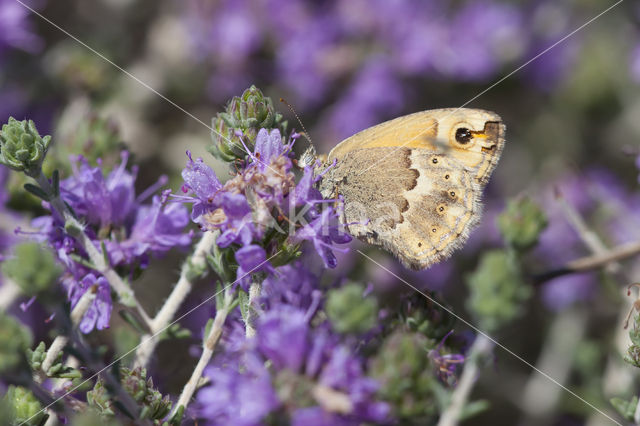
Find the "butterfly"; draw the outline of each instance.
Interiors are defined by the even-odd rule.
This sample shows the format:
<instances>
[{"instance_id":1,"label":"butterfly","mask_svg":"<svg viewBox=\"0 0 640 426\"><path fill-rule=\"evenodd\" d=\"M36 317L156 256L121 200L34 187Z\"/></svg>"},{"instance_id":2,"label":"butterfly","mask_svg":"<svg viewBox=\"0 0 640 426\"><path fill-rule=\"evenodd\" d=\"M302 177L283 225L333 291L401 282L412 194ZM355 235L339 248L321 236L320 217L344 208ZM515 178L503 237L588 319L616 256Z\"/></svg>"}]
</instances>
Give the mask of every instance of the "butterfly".
<instances>
[{"instance_id":1,"label":"butterfly","mask_svg":"<svg viewBox=\"0 0 640 426\"><path fill-rule=\"evenodd\" d=\"M467 240L470 232L479 221L482 209L481 198L482 192L498 162L504 146L505 126L497 114L485 110L460 108L428 110L400 117L366 129L342 141L329 152L324 166L328 169L319 184L319 190L325 198L339 198L344 201L341 220L350 234L368 243L382 247L392 253L407 267L418 270L427 268L449 256Z\"/></svg>"}]
</instances>

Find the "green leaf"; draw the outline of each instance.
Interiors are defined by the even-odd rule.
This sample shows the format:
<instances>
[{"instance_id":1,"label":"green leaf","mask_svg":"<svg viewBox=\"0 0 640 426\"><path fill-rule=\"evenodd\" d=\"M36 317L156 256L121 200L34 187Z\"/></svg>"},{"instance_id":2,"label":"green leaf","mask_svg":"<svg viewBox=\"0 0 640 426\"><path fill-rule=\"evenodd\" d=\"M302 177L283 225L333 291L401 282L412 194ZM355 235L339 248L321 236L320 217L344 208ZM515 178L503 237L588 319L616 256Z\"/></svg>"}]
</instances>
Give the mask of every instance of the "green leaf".
<instances>
[{"instance_id":1,"label":"green leaf","mask_svg":"<svg viewBox=\"0 0 640 426\"><path fill-rule=\"evenodd\" d=\"M45 201L50 201L50 197L44 190L37 186L29 183L28 183L24 185L24 189L28 192Z\"/></svg>"}]
</instances>

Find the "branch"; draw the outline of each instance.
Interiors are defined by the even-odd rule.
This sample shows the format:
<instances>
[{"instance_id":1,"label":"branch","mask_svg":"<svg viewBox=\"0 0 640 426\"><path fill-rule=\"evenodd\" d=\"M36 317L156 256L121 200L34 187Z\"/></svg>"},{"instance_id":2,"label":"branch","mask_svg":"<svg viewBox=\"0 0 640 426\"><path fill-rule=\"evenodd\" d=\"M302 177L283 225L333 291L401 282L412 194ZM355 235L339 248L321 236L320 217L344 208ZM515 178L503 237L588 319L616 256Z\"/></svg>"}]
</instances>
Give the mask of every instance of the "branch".
<instances>
[{"instance_id":1,"label":"branch","mask_svg":"<svg viewBox=\"0 0 640 426\"><path fill-rule=\"evenodd\" d=\"M147 364L158 343L159 339L154 337L154 335L168 326L174 318L177 311L193 288L193 282L196 278L200 278L207 274L207 256L211 251L219 234L219 231L213 232L207 231L203 235L189 259L183 265L179 279L166 301L151 322L150 333L142 336L140 345L136 351L134 366L143 366Z\"/></svg>"},{"instance_id":2,"label":"branch","mask_svg":"<svg viewBox=\"0 0 640 426\"><path fill-rule=\"evenodd\" d=\"M2 281L2 285L0 285L0 312L5 311L16 301L16 299L22 295L22 291L18 285L12 280L7 277L3 277Z\"/></svg>"},{"instance_id":3,"label":"branch","mask_svg":"<svg viewBox=\"0 0 640 426\"><path fill-rule=\"evenodd\" d=\"M619 245L601 254L597 254L583 257L569 262L563 266L553 270L534 275L533 278L536 284L538 284L563 275L574 273L583 272L599 268L635 255L640 254L640 241L631 242Z\"/></svg>"},{"instance_id":4,"label":"branch","mask_svg":"<svg viewBox=\"0 0 640 426\"><path fill-rule=\"evenodd\" d=\"M205 367L211 359L216 346L222 333L224 323L233 303L233 291L230 284L224 291L223 304L217 311L209 333L203 344L203 351L199 360L190 378L184 388L178 400L170 417L171 419L183 406L185 411L196 389Z\"/></svg>"}]
</instances>

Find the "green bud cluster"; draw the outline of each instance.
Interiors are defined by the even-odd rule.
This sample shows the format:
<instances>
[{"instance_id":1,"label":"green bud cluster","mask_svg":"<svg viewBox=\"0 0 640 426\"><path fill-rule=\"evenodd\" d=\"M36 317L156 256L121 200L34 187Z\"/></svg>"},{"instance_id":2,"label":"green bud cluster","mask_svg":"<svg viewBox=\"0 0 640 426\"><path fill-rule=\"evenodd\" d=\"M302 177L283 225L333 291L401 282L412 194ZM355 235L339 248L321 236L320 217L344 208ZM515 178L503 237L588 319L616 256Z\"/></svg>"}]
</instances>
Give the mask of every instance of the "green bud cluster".
<instances>
[{"instance_id":1,"label":"green bud cluster","mask_svg":"<svg viewBox=\"0 0 640 426\"><path fill-rule=\"evenodd\" d=\"M521 310L521 304L531 296L531 288L523 282L522 275L516 258L506 251L502 250L493 250L484 253L476 270L467 277L466 281L471 293L467 306L476 316L481 324L480 328L489 332L492 332L519 316Z\"/></svg>"},{"instance_id":2,"label":"green bud cluster","mask_svg":"<svg viewBox=\"0 0 640 426\"><path fill-rule=\"evenodd\" d=\"M64 352L59 352L53 365L45 373L47 377L54 378L77 379L82 378L82 373L78 370L64 365L62 358ZM40 342L34 350L28 349L26 350L27 359L33 371L39 371L46 356L47 352L46 346L44 342Z\"/></svg>"},{"instance_id":3,"label":"green bud cluster","mask_svg":"<svg viewBox=\"0 0 640 426\"><path fill-rule=\"evenodd\" d=\"M51 252L42 247L39 243L27 242L15 246L14 255L3 263L1 268L4 275L13 279L14 281L26 295L32 296L48 289L51 284L55 282L60 273L60 269L57 264ZM24 266L29 264L29 268Z\"/></svg>"},{"instance_id":4,"label":"green bud cluster","mask_svg":"<svg viewBox=\"0 0 640 426\"><path fill-rule=\"evenodd\" d=\"M428 353L429 340L424 335L397 330L386 338L377 354L372 360L370 366L370 375L380 383L380 396L392 406L395 416L401 424L430 424L429 419L438 414L441 407L440 397L446 394L446 390L436 377L434 373L434 367Z\"/></svg>"},{"instance_id":5,"label":"green bud cluster","mask_svg":"<svg viewBox=\"0 0 640 426\"><path fill-rule=\"evenodd\" d=\"M37 347L33 350L28 348L26 352L28 361L31 367L34 371L38 371L41 367L46 357L46 346L44 342L40 342Z\"/></svg>"},{"instance_id":6,"label":"green bud cluster","mask_svg":"<svg viewBox=\"0 0 640 426\"><path fill-rule=\"evenodd\" d=\"M439 342L446 334L452 330L455 324L455 318L439 306L420 294L414 293L405 301L401 307L401 316L405 325L409 330L420 333L437 342ZM431 293L432 298L436 297Z\"/></svg>"},{"instance_id":7,"label":"green bud cluster","mask_svg":"<svg viewBox=\"0 0 640 426\"><path fill-rule=\"evenodd\" d=\"M103 118L94 113L90 113L75 126L72 133L56 138L56 148L52 153L54 161L47 162L44 168L48 175L56 169L66 172L70 170L69 155L81 153L91 165L100 159L105 170L109 170L120 161L120 151L124 146L118 126L114 120L107 118Z\"/></svg>"},{"instance_id":8,"label":"green bud cluster","mask_svg":"<svg viewBox=\"0 0 640 426\"><path fill-rule=\"evenodd\" d=\"M546 216L537 204L527 197L509 200L506 209L497 217L497 224L503 238L508 245L518 250L523 251L533 247L537 242L540 234L546 227L548 223Z\"/></svg>"},{"instance_id":9,"label":"green bud cluster","mask_svg":"<svg viewBox=\"0 0 640 426\"><path fill-rule=\"evenodd\" d=\"M0 423L4 424L19 425L23 424L32 425L42 425L48 416L45 412L41 411L43 407L33 394L33 393L24 387L10 385L4 397L0 402Z\"/></svg>"},{"instance_id":10,"label":"green bud cluster","mask_svg":"<svg viewBox=\"0 0 640 426\"><path fill-rule=\"evenodd\" d=\"M225 112L219 113L212 120L212 144L208 150L218 159L227 162L245 158L247 154L246 149L253 150L258 131L262 128L272 129L277 128L284 132L286 125L282 120L282 115L276 112L273 102L270 98L265 96L257 87L253 86L246 89L240 97L234 97L227 106Z\"/></svg>"},{"instance_id":11,"label":"green bud cluster","mask_svg":"<svg viewBox=\"0 0 640 426\"><path fill-rule=\"evenodd\" d=\"M160 420L169 414L172 404L168 395L163 397L160 392L155 389L151 378L147 378L146 369L142 368L137 368L132 370L125 368L120 369L121 377L121 383L124 389L137 403L141 405L140 419L146 419L153 420L156 424L160 424ZM114 415L113 402L112 398L101 379L98 379L93 389L87 393L87 401L89 405L96 409L101 415L109 417Z\"/></svg>"},{"instance_id":12,"label":"green bud cluster","mask_svg":"<svg viewBox=\"0 0 640 426\"><path fill-rule=\"evenodd\" d=\"M10 116L8 123L3 125L0 134L0 163L1 163L17 171L21 171L30 176L35 177L41 173L42 164L51 142L51 136L47 136L41 137L37 130L33 121L29 120L19 121Z\"/></svg>"},{"instance_id":13,"label":"green bud cluster","mask_svg":"<svg viewBox=\"0 0 640 426\"><path fill-rule=\"evenodd\" d=\"M16 373L21 363L27 361L26 357L27 351L32 346L32 336L29 330L11 317L3 313L0 313L0 374L7 373ZM25 362L24 367L28 368Z\"/></svg>"},{"instance_id":14,"label":"green bud cluster","mask_svg":"<svg viewBox=\"0 0 640 426\"><path fill-rule=\"evenodd\" d=\"M104 416L113 416L115 413L113 407L113 401L102 379L98 378L93 389L87 392L86 395L88 405L97 410L98 413Z\"/></svg>"},{"instance_id":15,"label":"green bud cluster","mask_svg":"<svg viewBox=\"0 0 640 426\"><path fill-rule=\"evenodd\" d=\"M147 378L146 368L137 368L130 370L124 367L121 371L122 377L122 384L125 391L131 395L136 402L142 405L142 409L140 415L140 419L160 420L170 413L172 404L168 395L163 397L161 393L154 388L152 378Z\"/></svg>"},{"instance_id":16,"label":"green bud cluster","mask_svg":"<svg viewBox=\"0 0 640 426\"><path fill-rule=\"evenodd\" d=\"M373 297L364 297L365 287L354 282L328 292L326 306L326 312L331 322L333 328L340 333L363 333L369 330L376 324L378 311L377 300Z\"/></svg>"}]
</instances>

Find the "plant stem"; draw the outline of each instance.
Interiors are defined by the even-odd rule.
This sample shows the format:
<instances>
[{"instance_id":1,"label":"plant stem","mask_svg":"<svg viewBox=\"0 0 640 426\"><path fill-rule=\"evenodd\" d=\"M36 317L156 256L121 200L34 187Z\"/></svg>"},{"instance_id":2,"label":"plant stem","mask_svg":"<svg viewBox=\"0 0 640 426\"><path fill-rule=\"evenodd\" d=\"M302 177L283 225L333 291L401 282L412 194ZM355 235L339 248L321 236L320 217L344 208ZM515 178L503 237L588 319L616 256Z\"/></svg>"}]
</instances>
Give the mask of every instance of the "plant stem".
<instances>
[{"instance_id":1,"label":"plant stem","mask_svg":"<svg viewBox=\"0 0 640 426\"><path fill-rule=\"evenodd\" d=\"M257 311L254 304L256 304L261 292L261 282L253 282L249 289L249 297L247 303L247 317L245 323L245 331L247 339L256 336L255 322L257 318Z\"/></svg>"},{"instance_id":2,"label":"plant stem","mask_svg":"<svg viewBox=\"0 0 640 426\"><path fill-rule=\"evenodd\" d=\"M3 277L3 281L0 287L0 312L5 311L15 302L17 298L21 296L22 292L19 286L12 280L6 277Z\"/></svg>"},{"instance_id":3,"label":"plant stem","mask_svg":"<svg viewBox=\"0 0 640 426\"><path fill-rule=\"evenodd\" d=\"M131 289L112 268L108 265L104 255L95 246L92 241L84 231L84 226L73 216L68 208L59 195L54 195L54 191L52 186L46 177L42 173L35 178L41 188L51 197L49 202L52 207L61 215L65 222L65 226L76 231L74 237L86 252L94 266L96 270L106 278L110 285L118 294L120 299L126 306L133 305L144 322L150 329L152 321L142 306L137 300Z\"/></svg>"},{"instance_id":4,"label":"plant stem","mask_svg":"<svg viewBox=\"0 0 640 426\"><path fill-rule=\"evenodd\" d=\"M224 293L223 304L217 311L209 333L203 343L203 351L199 360L190 378L186 384L178 400L170 417L172 417L179 409L182 405L185 411L197 387L199 381L205 368L211 359L216 346L222 333L223 326L231 308L233 301L233 290L228 286Z\"/></svg>"},{"instance_id":5,"label":"plant stem","mask_svg":"<svg viewBox=\"0 0 640 426\"><path fill-rule=\"evenodd\" d=\"M540 283L567 274L586 271L598 268L609 264L635 255L640 254L640 240L628 243L622 244L610 249L604 253L587 256L568 262L562 267L546 272L534 276L535 282Z\"/></svg>"},{"instance_id":6,"label":"plant stem","mask_svg":"<svg viewBox=\"0 0 640 426\"><path fill-rule=\"evenodd\" d=\"M152 336L165 328L170 324L179 308L193 288L193 280L207 274L207 256L210 252L216 241L219 231L213 232L207 230L203 235L189 259L183 264L180 277L166 301L151 322L150 333L142 336L140 345L136 351L134 366L143 366L147 364L158 343L158 338L152 338Z\"/></svg>"},{"instance_id":7,"label":"plant stem","mask_svg":"<svg viewBox=\"0 0 640 426\"><path fill-rule=\"evenodd\" d=\"M451 397L451 401L448 407L442 414L437 426L452 426L457 425L464 407L475 384L480 373L480 364L485 357L489 355L492 351L494 344L485 334L479 334L474 341L468 353L462 374L454 392Z\"/></svg>"}]
</instances>

